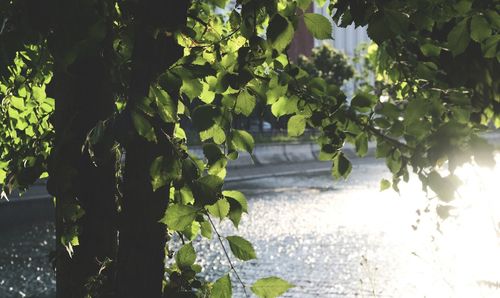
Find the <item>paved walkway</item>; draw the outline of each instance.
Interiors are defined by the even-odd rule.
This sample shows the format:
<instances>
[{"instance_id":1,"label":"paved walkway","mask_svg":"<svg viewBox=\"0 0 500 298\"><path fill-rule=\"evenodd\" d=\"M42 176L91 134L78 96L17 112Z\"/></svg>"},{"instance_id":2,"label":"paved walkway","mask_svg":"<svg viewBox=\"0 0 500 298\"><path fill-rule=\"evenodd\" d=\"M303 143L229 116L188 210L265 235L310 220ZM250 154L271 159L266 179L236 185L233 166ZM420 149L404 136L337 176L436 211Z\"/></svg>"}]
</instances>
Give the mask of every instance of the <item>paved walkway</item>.
<instances>
[{"instance_id":1,"label":"paved walkway","mask_svg":"<svg viewBox=\"0 0 500 298\"><path fill-rule=\"evenodd\" d=\"M306 162L294 162L275 164L247 166L244 167L228 168L228 172L226 180L228 182L235 182L245 180L291 175L299 173L312 174L312 173L329 172L332 163L319 161L308 161ZM38 183L31 187L27 193L20 197L18 194L12 194L9 198L9 202L17 202L31 200L35 200L49 197L47 192L43 183ZM0 204L6 203L5 199L0 200Z\"/></svg>"},{"instance_id":2,"label":"paved walkway","mask_svg":"<svg viewBox=\"0 0 500 298\"><path fill-rule=\"evenodd\" d=\"M308 161L304 162L293 162L277 164L273 164L235 168L229 168L226 180L228 182L234 182L244 180L258 179L262 178L284 176L298 174L296 173L310 174L330 171L331 167L331 163L322 161Z\"/></svg>"}]
</instances>

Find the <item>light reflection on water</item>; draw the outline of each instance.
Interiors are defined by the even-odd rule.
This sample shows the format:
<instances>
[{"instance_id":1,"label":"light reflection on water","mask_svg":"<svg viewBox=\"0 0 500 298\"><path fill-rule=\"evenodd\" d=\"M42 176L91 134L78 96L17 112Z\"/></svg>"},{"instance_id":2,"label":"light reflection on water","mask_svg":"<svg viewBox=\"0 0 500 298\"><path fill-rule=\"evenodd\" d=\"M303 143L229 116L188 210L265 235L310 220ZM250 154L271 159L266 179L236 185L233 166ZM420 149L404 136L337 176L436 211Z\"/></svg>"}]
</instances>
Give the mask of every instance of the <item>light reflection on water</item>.
<instances>
[{"instance_id":1,"label":"light reflection on water","mask_svg":"<svg viewBox=\"0 0 500 298\"><path fill-rule=\"evenodd\" d=\"M342 183L333 183L328 176L302 177L286 177L279 179L253 181L239 186L246 188L251 200L251 214L245 218L239 233L254 242L260 259L239 268L246 281L250 282L260 277L277 274L297 285L285 297L352 297L500 297L500 255L499 236L495 232L494 224L500 221L498 205L498 192L495 188L500 169L487 170L467 166L457 172L466 184L460 189L461 198L454 216L441 223L435 211L437 200L424 193L417 178L402 186L400 195L391 191L379 192L379 180L384 176L388 178L384 165L377 162L357 160L352 179ZM232 230L229 224L222 224L223 234L231 234ZM218 250L215 244L210 251Z\"/></svg>"},{"instance_id":2,"label":"light reflection on water","mask_svg":"<svg viewBox=\"0 0 500 298\"><path fill-rule=\"evenodd\" d=\"M242 189L249 199L250 214L243 217L239 232L223 221L219 228L222 235L240 234L254 243L259 260L236 264L239 272L247 285L261 277L276 275L284 278L297 286L284 296L287 297L499 297L500 266L499 239L492 222L498 221L498 192L495 188L500 172L500 166L493 170L481 170L468 166L458 172L466 183L460 190L461 198L456 201L459 206L454 217L441 224L442 233L437 232L436 225L439 221L435 211L435 200L429 200L416 179L409 184L401 185L401 195L389 191L379 192L379 180L390 176L382 163L372 159L354 160L353 175L346 182L333 182L329 175L295 176L257 180L228 184L227 189ZM206 268L203 273L211 281L230 270L218 242L214 241L197 241L196 246L203 252L199 260ZM0 297L11 297L3 287L14 277L2 269L0 276L6 283L0 283ZM242 297L242 292L233 277L236 297ZM33 239L33 247L45 239ZM23 246L31 245L22 237ZM26 269L26 277L30 279L30 269ZM36 297L42 296L34 292L27 294Z\"/></svg>"},{"instance_id":3,"label":"light reflection on water","mask_svg":"<svg viewBox=\"0 0 500 298\"><path fill-rule=\"evenodd\" d=\"M499 184L500 180L500 155L496 155L497 166L491 169L468 165L462 167L455 172L464 183L459 189L457 199L452 203L458 208L452 212L456 215L443 224L443 234L440 245L441 249L449 252L444 264L452 264L455 269L453 273L457 285L462 286L464 292L474 294L479 284L480 288L497 288L496 297L500 296L500 197Z\"/></svg>"}]
</instances>

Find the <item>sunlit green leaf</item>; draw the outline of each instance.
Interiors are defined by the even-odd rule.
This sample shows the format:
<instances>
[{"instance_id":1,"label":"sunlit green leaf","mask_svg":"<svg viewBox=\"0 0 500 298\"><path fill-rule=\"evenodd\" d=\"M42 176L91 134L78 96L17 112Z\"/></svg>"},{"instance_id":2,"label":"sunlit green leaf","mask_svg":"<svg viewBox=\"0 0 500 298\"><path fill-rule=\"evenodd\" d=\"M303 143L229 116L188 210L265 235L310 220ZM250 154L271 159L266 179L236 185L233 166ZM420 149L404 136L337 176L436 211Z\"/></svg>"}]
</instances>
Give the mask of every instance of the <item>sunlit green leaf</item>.
<instances>
[{"instance_id":1,"label":"sunlit green leaf","mask_svg":"<svg viewBox=\"0 0 500 298\"><path fill-rule=\"evenodd\" d=\"M11 106L12 106L17 109L21 111L22 111L26 108L25 107L23 99L15 96L10 96L10 102Z\"/></svg>"},{"instance_id":2,"label":"sunlit green leaf","mask_svg":"<svg viewBox=\"0 0 500 298\"><path fill-rule=\"evenodd\" d=\"M351 163L345 156L342 152L338 152L333 159L332 174L334 178L338 179L342 177L346 179L350 173L352 169L352 167Z\"/></svg>"},{"instance_id":3,"label":"sunlit green leaf","mask_svg":"<svg viewBox=\"0 0 500 298\"><path fill-rule=\"evenodd\" d=\"M229 212L230 206L227 200L225 199L220 199L214 204L206 207L206 208L210 214L221 219L225 218L228 214Z\"/></svg>"},{"instance_id":4,"label":"sunlit green leaf","mask_svg":"<svg viewBox=\"0 0 500 298\"><path fill-rule=\"evenodd\" d=\"M254 98L246 89L241 91L237 97L236 102L235 109L236 113L240 113L246 116L250 116L253 111L256 104L255 98Z\"/></svg>"},{"instance_id":5,"label":"sunlit green leaf","mask_svg":"<svg viewBox=\"0 0 500 298\"><path fill-rule=\"evenodd\" d=\"M162 156L158 156L153 162L150 168L150 172L151 182L154 192L159 188L164 186L171 181L179 178L181 173L181 164L178 159L168 160Z\"/></svg>"},{"instance_id":6,"label":"sunlit green leaf","mask_svg":"<svg viewBox=\"0 0 500 298\"><path fill-rule=\"evenodd\" d=\"M237 150L241 150L246 151L250 153L252 153L255 143L253 137L247 132L243 130L235 130L237 129L233 130L232 131L231 137L232 143Z\"/></svg>"},{"instance_id":7,"label":"sunlit green leaf","mask_svg":"<svg viewBox=\"0 0 500 298\"><path fill-rule=\"evenodd\" d=\"M239 259L245 261L253 259L256 259L256 255L253 247L251 243L245 239L239 236L228 236L226 238L230 244L230 248L234 255Z\"/></svg>"},{"instance_id":8,"label":"sunlit green leaf","mask_svg":"<svg viewBox=\"0 0 500 298\"><path fill-rule=\"evenodd\" d=\"M359 156L362 157L366 156L366 155L368 151L368 139L366 134L365 133L361 133L356 137L355 141L356 151Z\"/></svg>"},{"instance_id":9,"label":"sunlit green leaf","mask_svg":"<svg viewBox=\"0 0 500 298\"><path fill-rule=\"evenodd\" d=\"M156 102L158 106L158 112L163 121L168 123L172 123L176 122L177 118L177 106L173 100L166 91L162 90L158 88L154 88L153 93L155 96Z\"/></svg>"},{"instance_id":10,"label":"sunlit green leaf","mask_svg":"<svg viewBox=\"0 0 500 298\"><path fill-rule=\"evenodd\" d=\"M279 51L283 51L288 45L292 41L294 34L294 30L292 25L287 18L279 14L276 14L269 23L267 30L267 39L270 41L271 45Z\"/></svg>"},{"instance_id":11,"label":"sunlit green leaf","mask_svg":"<svg viewBox=\"0 0 500 298\"><path fill-rule=\"evenodd\" d=\"M182 235L186 237L188 239L186 240L193 241L199 235L200 231L200 223L196 221L194 221L181 231Z\"/></svg>"},{"instance_id":12,"label":"sunlit green leaf","mask_svg":"<svg viewBox=\"0 0 500 298\"><path fill-rule=\"evenodd\" d=\"M191 189L195 198L197 203L204 205L211 205L216 203L218 199L222 196L221 191L222 193L222 186L224 181L218 176L214 175L206 175L196 180L193 185Z\"/></svg>"},{"instance_id":13,"label":"sunlit green leaf","mask_svg":"<svg viewBox=\"0 0 500 298\"><path fill-rule=\"evenodd\" d=\"M247 212L248 210L248 205L246 197L241 192L232 190L227 190L223 191L223 193L224 196L229 197L235 200L241 205L244 212Z\"/></svg>"},{"instance_id":14,"label":"sunlit green leaf","mask_svg":"<svg viewBox=\"0 0 500 298\"><path fill-rule=\"evenodd\" d=\"M181 231L187 227L190 223L194 221L198 213L197 209L191 206L181 205L177 204L173 204L168 207L164 217L159 221L167 225L169 229L175 230L177 231Z\"/></svg>"},{"instance_id":15,"label":"sunlit green leaf","mask_svg":"<svg viewBox=\"0 0 500 298\"><path fill-rule=\"evenodd\" d=\"M432 171L428 176L427 184L438 196L442 201L448 202L454 199L454 195L456 190L461 183L461 181L454 175L450 175L443 178L438 172Z\"/></svg>"},{"instance_id":16,"label":"sunlit green leaf","mask_svg":"<svg viewBox=\"0 0 500 298\"><path fill-rule=\"evenodd\" d=\"M175 256L175 258L176 262L179 267L188 267L194 264L194 263L196 259L196 253L192 244L193 243L188 243L179 249L179 250Z\"/></svg>"},{"instance_id":17,"label":"sunlit green leaf","mask_svg":"<svg viewBox=\"0 0 500 298\"><path fill-rule=\"evenodd\" d=\"M136 111L132 111L131 114L134 126L138 134L143 137L147 140L151 142L155 142L157 141L155 133L153 128L151 124L141 113Z\"/></svg>"},{"instance_id":18,"label":"sunlit green leaf","mask_svg":"<svg viewBox=\"0 0 500 298\"><path fill-rule=\"evenodd\" d=\"M320 14L312 13L304 13L304 20L306 27L311 34L317 39L332 39L332 25L328 19L324 16Z\"/></svg>"},{"instance_id":19,"label":"sunlit green leaf","mask_svg":"<svg viewBox=\"0 0 500 298\"><path fill-rule=\"evenodd\" d=\"M234 199L230 197L226 197L227 200L230 206L230 208L229 212L227 216L231 221L236 228L238 228L240 222L242 217L243 209L240 203Z\"/></svg>"},{"instance_id":20,"label":"sunlit green leaf","mask_svg":"<svg viewBox=\"0 0 500 298\"><path fill-rule=\"evenodd\" d=\"M297 112L298 112L297 106L299 99L297 96L286 97L284 96L280 98L276 101L276 102L272 104L271 111L272 112L274 116L279 117L286 115L293 114Z\"/></svg>"},{"instance_id":21,"label":"sunlit green leaf","mask_svg":"<svg viewBox=\"0 0 500 298\"><path fill-rule=\"evenodd\" d=\"M304 133L306 125L306 117L302 115L293 115L289 120L287 125L288 135L294 137L300 136Z\"/></svg>"},{"instance_id":22,"label":"sunlit green leaf","mask_svg":"<svg viewBox=\"0 0 500 298\"><path fill-rule=\"evenodd\" d=\"M395 149L390 155L386 157L386 164L393 174L398 173L402 166L402 156L400 151L398 150L400 149Z\"/></svg>"},{"instance_id":23,"label":"sunlit green leaf","mask_svg":"<svg viewBox=\"0 0 500 298\"><path fill-rule=\"evenodd\" d=\"M232 296L232 288L231 281L228 273L222 277L217 280L213 285L210 296L212 298L231 298Z\"/></svg>"},{"instance_id":24,"label":"sunlit green leaf","mask_svg":"<svg viewBox=\"0 0 500 298\"><path fill-rule=\"evenodd\" d=\"M279 296L285 293L286 291L294 286L286 281L280 278L276 277L270 277L266 278L260 279L253 284L251 288L252 292L260 298L274 298Z\"/></svg>"},{"instance_id":25,"label":"sunlit green leaf","mask_svg":"<svg viewBox=\"0 0 500 298\"><path fill-rule=\"evenodd\" d=\"M193 79L189 80L184 80L183 83L181 90L184 94L186 94L189 99L193 99L201 95L201 94L203 90L203 86L201 82L197 79Z\"/></svg>"},{"instance_id":26,"label":"sunlit green leaf","mask_svg":"<svg viewBox=\"0 0 500 298\"><path fill-rule=\"evenodd\" d=\"M390 188L391 184L391 182L385 179L382 179L380 182L380 191L383 191L389 188Z\"/></svg>"},{"instance_id":27,"label":"sunlit green leaf","mask_svg":"<svg viewBox=\"0 0 500 298\"><path fill-rule=\"evenodd\" d=\"M200 223L201 229L201 235L206 238L209 239L213 238L212 237L212 227L210 223L206 221L204 221Z\"/></svg>"}]
</instances>

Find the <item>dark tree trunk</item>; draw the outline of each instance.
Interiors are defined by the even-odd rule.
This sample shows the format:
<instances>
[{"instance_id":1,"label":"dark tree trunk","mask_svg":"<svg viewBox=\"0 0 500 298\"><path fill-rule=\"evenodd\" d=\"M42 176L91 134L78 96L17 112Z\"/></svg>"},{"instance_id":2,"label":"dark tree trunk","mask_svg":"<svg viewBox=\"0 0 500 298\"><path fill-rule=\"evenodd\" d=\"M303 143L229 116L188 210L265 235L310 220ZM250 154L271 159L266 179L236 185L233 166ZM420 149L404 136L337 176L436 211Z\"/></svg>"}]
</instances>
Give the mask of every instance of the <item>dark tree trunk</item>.
<instances>
[{"instance_id":1,"label":"dark tree trunk","mask_svg":"<svg viewBox=\"0 0 500 298\"><path fill-rule=\"evenodd\" d=\"M97 165L92 161L87 150L81 150L88 133L99 121L107 118L114 112L114 105L107 53L111 45L106 39L81 52L72 63L68 65L64 55L74 49L66 47L68 36L77 31L68 21L78 19L82 23L77 26L91 26L96 19L86 19L87 16L95 17L96 12L90 15L81 7L70 8L76 3L67 3L63 0L59 11L55 13L54 35L49 40L49 46L54 56L54 75L48 94L56 99L56 104L53 121L56 136L53 150L49 165L50 178L48 184L48 190L56 199L56 267L57 297L65 298L72 297L83 297L90 291L91 297L108 297L112 295L113 267L102 270L101 263L108 259L114 260L116 255L117 237L117 209L115 201L115 158L109 147L96 148ZM61 242L61 237L77 225L80 245L74 247L74 253L71 258ZM76 204L80 205L85 213L75 224L69 217L74 213L70 208Z\"/></svg>"},{"instance_id":2,"label":"dark tree trunk","mask_svg":"<svg viewBox=\"0 0 500 298\"><path fill-rule=\"evenodd\" d=\"M81 297L89 278L96 275L100 268L99 262L109 259L114 259L117 238L116 231L116 223L117 211L115 203L115 161L111 151L96 152L97 166L92 162L87 151L82 151L82 145L88 133L98 122L110 116L113 110L113 99L108 89L107 71L97 56L78 62L71 73L54 71L54 96L56 100L55 120L54 124L56 133L55 149L51 158L49 190L56 198L57 269L57 297ZM59 239L73 224L66 220L71 213L67 207L75 203L79 204L85 212L84 216L78 220L79 238L79 246L76 246L74 255L71 259Z\"/></svg>"},{"instance_id":3,"label":"dark tree trunk","mask_svg":"<svg viewBox=\"0 0 500 298\"><path fill-rule=\"evenodd\" d=\"M157 132L158 144L151 143L134 132L125 146L126 154L122 210L120 221L119 248L117 274L117 297L161 297L164 277L166 233L166 227L158 222L163 216L167 207L169 198L169 186L164 187L153 192L149 170L153 161L157 156L162 155L167 158L173 158L172 150L158 131L160 127L169 136L173 136L173 125L162 125L160 120L156 118L151 121ZM188 1L164 1L154 0L143 4L135 9L135 34L134 51L132 57L132 71L127 109L131 110L141 100L148 95L150 85L156 81L157 77L182 56L182 48L177 44L173 35L166 32L161 32L154 38L151 33L154 29L159 27L174 29L181 27L186 23ZM173 99L177 98L176 94L172 94L173 90L168 90Z\"/></svg>"}]
</instances>

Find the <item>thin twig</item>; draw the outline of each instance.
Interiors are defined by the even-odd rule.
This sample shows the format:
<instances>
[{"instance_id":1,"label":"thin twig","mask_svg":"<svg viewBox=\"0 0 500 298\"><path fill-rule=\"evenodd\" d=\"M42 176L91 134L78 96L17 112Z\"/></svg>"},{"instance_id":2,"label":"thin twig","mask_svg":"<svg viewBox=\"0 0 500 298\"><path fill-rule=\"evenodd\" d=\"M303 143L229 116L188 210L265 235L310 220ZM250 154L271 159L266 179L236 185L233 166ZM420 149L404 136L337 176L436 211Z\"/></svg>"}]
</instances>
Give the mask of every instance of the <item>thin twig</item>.
<instances>
[{"instance_id":1,"label":"thin twig","mask_svg":"<svg viewBox=\"0 0 500 298\"><path fill-rule=\"evenodd\" d=\"M207 214L208 219L214 230L216 234L221 245L225 255L229 263L231 269L234 273L238 280L241 285L242 285L244 293L245 293L245 297L249 297L249 296L246 290L246 286L240 277L231 261L230 257L224 244L222 240L222 236L220 235L213 222L210 216Z\"/></svg>"},{"instance_id":2,"label":"thin twig","mask_svg":"<svg viewBox=\"0 0 500 298\"><path fill-rule=\"evenodd\" d=\"M181 240L183 246L184 244L185 246L185 241L183 236L181 232L177 232L178 235Z\"/></svg>"}]
</instances>

